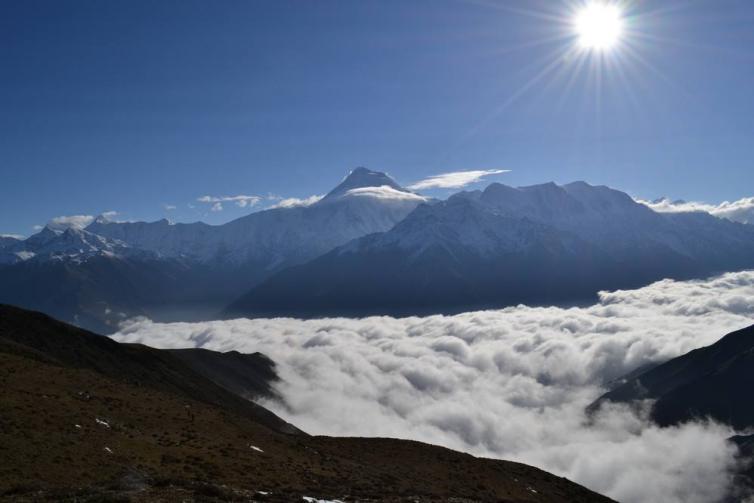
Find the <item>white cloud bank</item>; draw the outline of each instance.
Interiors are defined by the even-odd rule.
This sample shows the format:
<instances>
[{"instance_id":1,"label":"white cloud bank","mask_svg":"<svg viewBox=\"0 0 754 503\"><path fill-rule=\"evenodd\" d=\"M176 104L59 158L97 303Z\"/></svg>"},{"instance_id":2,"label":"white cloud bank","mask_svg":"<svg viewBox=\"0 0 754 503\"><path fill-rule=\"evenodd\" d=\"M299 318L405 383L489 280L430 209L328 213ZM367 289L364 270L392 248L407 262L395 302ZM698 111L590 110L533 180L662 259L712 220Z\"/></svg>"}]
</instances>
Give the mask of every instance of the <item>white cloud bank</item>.
<instances>
[{"instance_id":1,"label":"white cloud bank","mask_svg":"<svg viewBox=\"0 0 754 503\"><path fill-rule=\"evenodd\" d=\"M655 211L660 212L672 213L687 212L706 212L718 217L746 224L754 224L754 197L749 197L732 202L726 201L718 205L713 205L705 203L680 201L672 201L666 198L654 201L637 200L639 202L648 206Z\"/></svg>"},{"instance_id":2,"label":"white cloud bank","mask_svg":"<svg viewBox=\"0 0 754 503\"><path fill-rule=\"evenodd\" d=\"M662 281L638 290L602 293L599 303L587 308L519 307L449 316L315 320L269 319L160 324L145 319L129 320L113 338L125 342L137 342L165 348L202 347L220 351L264 352L276 361L283 382L279 387L286 404L266 403L272 410L308 432L316 434L400 437L438 444L479 455L518 460L567 477L625 503L654 501L696 503L716 501L729 487L735 452L724 440L733 433L725 426L697 423L662 430L621 406L607 409L589 426L583 409L603 392L604 383L646 363L662 361L712 343L727 333L751 324L754 316L754 272L740 272L705 281L686 282Z\"/></svg>"},{"instance_id":3,"label":"white cloud bank","mask_svg":"<svg viewBox=\"0 0 754 503\"><path fill-rule=\"evenodd\" d=\"M473 170L452 172L431 176L407 187L412 190L423 190L435 188L450 189L461 188L480 181L484 178L488 176L507 173L511 170L491 169L492 170Z\"/></svg>"}]
</instances>

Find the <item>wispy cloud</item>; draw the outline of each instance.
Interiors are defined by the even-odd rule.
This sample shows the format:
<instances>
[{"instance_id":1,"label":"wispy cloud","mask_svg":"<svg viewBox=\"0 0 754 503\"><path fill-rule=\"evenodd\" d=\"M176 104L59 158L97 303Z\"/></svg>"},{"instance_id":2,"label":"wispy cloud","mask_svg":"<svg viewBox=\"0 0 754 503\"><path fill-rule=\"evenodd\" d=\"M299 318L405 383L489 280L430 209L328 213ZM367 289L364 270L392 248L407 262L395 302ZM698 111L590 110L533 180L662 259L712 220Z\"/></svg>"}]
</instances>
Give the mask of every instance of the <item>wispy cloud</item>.
<instances>
[{"instance_id":1,"label":"wispy cloud","mask_svg":"<svg viewBox=\"0 0 754 503\"><path fill-rule=\"evenodd\" d=\"M168 211L172 211L177 209L177 206L168 204L164 204L163 206L164 210Z\"/></svg>"},{"instance_id":2,"label":"wispy cloud","mask_svg":"<svg viewBox=\"0 0 754 503\"><path fill-rule=\"evenodd\" d=\"M18 234L0 234L0 238L7 238L20 240L25 238L26 237Z\"/></svg>"},{"instance_id":3,"label":"wispy cloud","mask_svg":"<svg viewBox=\"0 0 754 503\"><path fill-rule=\"evenodd\" d=\"M345 194L347 195L359 197L367 197L385 200L400 200L421 202L428 200L423 196L408 192L397 190L389 186L372 187L362 187L350 190Z\"/></svg>"},{"instance_id":4,"label":"wispy cloud","mask_svg":"<svg viewBox=\"0 0 754 503\"><path fill-rule=\"evenodd\" d=\"M270 207L270 209L277 208L288 208L302 206L309 206L321 200L325 196L321 195L314 195L304 198L297 198L293 197L289 198L282 198L275 196L270 196L269 199L278 201Z\"/></svg>"},{"instance_id":5,"label":"wispy cloud","mask_svg":"<svg viewBox=\"0 0 754 503\"><path fill-rule=\"evenodd\" d=\"M510 172L512 170L493 169L488 170L472 170L451 172L435 175L419 181L407 187L412 190L420 190L436 188L442 188L446 189L457 188L461 188L480 181L486 177Z\"/></svg>"},{"instance_id":6,"label":"wispy cloud","mask_svg":"<svg viewBox=\"0 0 754 503\"><path fill-rule=\"evenodd\" d=\"M649 201L637 199L637 201L648 206L655 211L669 213L696 212L706 212L718 217L749 224L754 224L754 196L731 202L727 201L716 205L699 202L675 201L665 198L654 201Z\"/></svg>"},{"instance_id":7,"label":"wispy cloud","mask_svg":"<svg viewBox=\"0 0 754 503\"><path fill-rule=\"evenodd\" d=\"M91 224L97 217L90 215L67 215L54 217L47 222L45 226L55 230L64 230L69 228L82 229ZM100 217L113 221L120 213L116 211L107 211L100 214ZM38 231L46 227L42 225L33 225L33 230Z\"/></svg>"},{"instance_id":8,"label":"wispy cloud","mask_svg":"<svg viewBox=\"0 0 754 503\"><path fill-rule=\"evenodd\" d=\"M60 216L52 218L47 224L48 227L58 230L63 230L69 228L76 228L81 229L91 224L95 217L91 215L72 215L70 216Z\"/></svg>"},{"instance_id":9,"label":"wispy cloud","mask_svg":"<svg viewBox=\"0 0 754 503\"><path fill-rule=\"evenodd\" d=\"M211 211L223 211L223 203L232 203L241 208L252 207L259 203L263 198L259 196L253 195L218 196L213 196L205 195L197 199L198 202L207 204L211 204Z\"/></svg>"}]
</instances>

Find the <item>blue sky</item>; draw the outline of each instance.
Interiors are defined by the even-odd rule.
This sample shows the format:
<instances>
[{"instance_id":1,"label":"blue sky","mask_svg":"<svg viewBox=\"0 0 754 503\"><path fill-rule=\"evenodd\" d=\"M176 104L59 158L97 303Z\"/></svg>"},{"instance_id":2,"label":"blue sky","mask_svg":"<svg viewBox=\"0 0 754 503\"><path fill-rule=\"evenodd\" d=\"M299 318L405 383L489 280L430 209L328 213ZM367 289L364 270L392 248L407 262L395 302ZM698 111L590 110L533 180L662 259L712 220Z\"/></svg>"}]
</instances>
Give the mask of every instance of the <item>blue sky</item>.
<instances>
[{"instance_id":1,"label":"blue sky","mask_svg":"<svg viewBox=\"0 0 754 503\"><path fill-rule=\"evenodd\" d=\"M575 44L568 23L576 0L559 0L205 1L28 0L0 2L0 232L27 234L53 216L118 211L123 218L223 222L252 210L229 203L218 213L197 198L244 195L299 197L325 193L356 165L386 171L406 185L435 174L461 170L512 169L494 179L513 185L582 180L610 185L641 197L668 196L710 202L754 196L754 3L749 0L676 0L624 2L629 29L620 47L605 56L561 57ZM541 73L550 61L557 61L549 72Z\"/></svg>"}]
</instances>

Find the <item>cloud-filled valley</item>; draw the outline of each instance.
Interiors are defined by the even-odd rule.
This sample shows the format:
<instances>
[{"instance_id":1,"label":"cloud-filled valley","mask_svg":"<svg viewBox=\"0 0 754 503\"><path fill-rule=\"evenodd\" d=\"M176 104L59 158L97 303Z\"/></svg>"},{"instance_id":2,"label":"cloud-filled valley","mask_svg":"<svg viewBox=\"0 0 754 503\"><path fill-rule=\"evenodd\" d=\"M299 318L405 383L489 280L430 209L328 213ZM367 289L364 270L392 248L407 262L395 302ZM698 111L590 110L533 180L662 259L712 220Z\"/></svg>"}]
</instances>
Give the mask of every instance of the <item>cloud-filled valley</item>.
<instances>
[{"instance_id":1,"label":"cloud-filled valley","mask_svg":"<svg viewBox=\"0 0 754 503\"><path fill-rule=\"evenodd\" d=\"M638 290L601 293L597 305L570 308L518 306L500 310L430 317L298 320L285 318L161 324L142 318L129 320L113 338L122 342L138 342L162 348L199 347L222 351L263 352L277 362L282 381L279 387L284 403L269 402L264 405L312 434L402 437L434 443L480 455L526 462L571 479L623 502L710 502L726 493L735 463L735 450L724 441L735 432L724 426L702 422L664 429L651 425L642 413L613 405L590 420L583 410L605 390L608 383L643 365L665 361L698 347L709 345L727 333L751 324L754 307L754 272L738 272L703 281L662 281Z\"/></svg>"}]
</instances>

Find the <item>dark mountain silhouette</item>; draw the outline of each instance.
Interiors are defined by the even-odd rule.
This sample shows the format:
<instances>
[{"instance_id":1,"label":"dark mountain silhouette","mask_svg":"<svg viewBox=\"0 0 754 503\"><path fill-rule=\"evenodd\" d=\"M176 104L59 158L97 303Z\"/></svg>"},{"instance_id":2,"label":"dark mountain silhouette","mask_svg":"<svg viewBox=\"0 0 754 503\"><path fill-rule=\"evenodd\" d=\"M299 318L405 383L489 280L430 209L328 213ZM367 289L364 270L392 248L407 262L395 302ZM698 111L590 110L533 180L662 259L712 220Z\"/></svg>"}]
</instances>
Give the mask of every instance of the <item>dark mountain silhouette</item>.
<instances>
[{"instance_id":1,"label":"dark mountain silhouette","mask_svg":"<svg viewBox=\"0 0 754 503\"><path fill-rule=\"evenodd\" d=\"M0 406L0 499L12 501L301 501L305 497L360 501L415 502L465 501L484 502L606 502L610 500L565 479L519 463L484 459L417 442L387 439L312 437L297 432L264 410L231 394L184 365L183 360L199 361L217 371L224 358L219 355L176 353L134 345L121 345L110 340L61 323L41 314L0 306L0 385L3 391Z\"/></svg>"},{"instance_id":2,"label":"dark mountain silhouette","mask_svg":"<svg viewBox=\"0 0 754 503\"><path fill-rule=\"evenodd\" d=\"M754 386L754 325L727 335L713 345L695 350L657 366L641 371L634 372L622 379L622 383L601 397L587 409L591 414L607 402L634 403L648 399L654 401L650 414L652 419L661 426L671 426L690 421L711 419L728 424L740 431L750 431L754 426L754 401L751 397ZM729 440L738 447L739 465L734 475L733 490L724 501L731 503L748 500L754 492L754 435L739 435Z\"/></svg>"},{"instance_id":3,"label":"dark mountain silhouette","mask_svg":"<svg viewBox=\"0 0 754 503\"><path fill-rule=\"evenodd\" d=\"M271 398L276 397L272 384L278 380L273 361L261 353L245 354L234 351L222 353L199 348L182 349L165 350L181 360L194 370L208 378L216 384L244 398L251 400L260 397Z\"/></svg>"},{"instance_id":4,"label":"dark mountain silhouette","mask_svg":"<svg viewBox=\"0 0 754 503\"><path fill-rule=\"evenodd\" d=\"M651 399L655 401L651 414L654 421L663 426L675 425L689 420L711 418L730 425L739 430L754 428L754 400L750 399L754 387L754 326L729 334L713 345L695 350L669 361L635 377L602 396L591 408L595 409L606 401L628 403L638 400Z\"/></svg>"},{"instance_id":5,"label":"dark mountain silhouette","mask_svg":"<svg viewBox=\"0 0 754 503\"><path fill-rule=\"evenodd\" d=\"M108 338L60 322L41 313L28 311L0 304L0 346L4 351L71 368L85 369L138 386L143 386L170 393L253 418L268 427L285 433L295 433L299 431L262 407L229 391L195 369L204 369L199 365L194 364L195 358L184 356L180 357L169 351L160 350L137 344L120 344ZM270 371L266 362L259 375Z\"/></svg>"}]
</instances>

